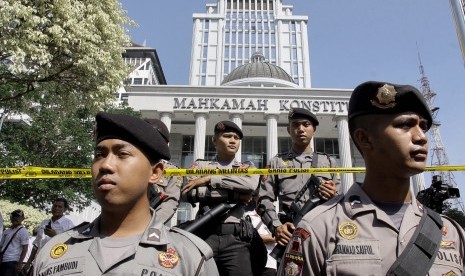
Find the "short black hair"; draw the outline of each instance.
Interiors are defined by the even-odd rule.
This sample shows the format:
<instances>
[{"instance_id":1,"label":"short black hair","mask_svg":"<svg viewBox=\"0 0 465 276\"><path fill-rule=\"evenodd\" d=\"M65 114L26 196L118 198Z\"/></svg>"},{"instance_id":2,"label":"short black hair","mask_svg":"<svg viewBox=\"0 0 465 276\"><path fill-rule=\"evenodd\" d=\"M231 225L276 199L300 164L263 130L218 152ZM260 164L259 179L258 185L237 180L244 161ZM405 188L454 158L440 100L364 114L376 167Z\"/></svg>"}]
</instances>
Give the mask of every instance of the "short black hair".
<instances>
[{"instance_id":1,"label":"short black hair","mask_svg":"<svg viewBox=\"0 0 465 276\"><path fill-rule=\"evenodd\" d=\"M67 199L60 197L58 199L57 197L54 201L54 203L57 202L63 202L65 209L68 209L69 207Z\"/></svg>"}]
</instances>

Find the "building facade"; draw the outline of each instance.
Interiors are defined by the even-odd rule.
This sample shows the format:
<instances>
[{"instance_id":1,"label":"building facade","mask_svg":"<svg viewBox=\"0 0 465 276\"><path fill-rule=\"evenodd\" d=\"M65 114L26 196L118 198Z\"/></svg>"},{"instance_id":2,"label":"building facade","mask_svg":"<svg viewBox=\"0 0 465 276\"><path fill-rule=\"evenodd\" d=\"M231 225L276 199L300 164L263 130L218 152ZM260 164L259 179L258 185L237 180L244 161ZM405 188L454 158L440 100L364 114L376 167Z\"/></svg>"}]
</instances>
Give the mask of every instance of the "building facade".
<instances>
[{"instance_id":1,"label":"building facade","mask_svg":"<svg viewBox=\"0 0 465 276\"><path fill-rule=\"evenodd\" d=\"M192 16L194 21L191 60L190 85L213 86L218 86L228 74L236 68L249 62L251 56L256 52L261 52L269 62L282 68L288 73L299 87L310 88L311 86L307 23L309 17L293 15L293 6L283 4L281 0L218 0L216 4L207 4L205 13L197 13Z\"/></svg>"},{"instance_id":2,"label":"building facade","mask_svg":"<svg viewBox=\"0 0 465 276\"><path fill-rule=\"evenodd\" d=\"M460 46L462 52L462 56L464 61L464 66L465 64L465 0L450 0L450 5L456 28L458 38Z\"/></svg>"}]
</instances>

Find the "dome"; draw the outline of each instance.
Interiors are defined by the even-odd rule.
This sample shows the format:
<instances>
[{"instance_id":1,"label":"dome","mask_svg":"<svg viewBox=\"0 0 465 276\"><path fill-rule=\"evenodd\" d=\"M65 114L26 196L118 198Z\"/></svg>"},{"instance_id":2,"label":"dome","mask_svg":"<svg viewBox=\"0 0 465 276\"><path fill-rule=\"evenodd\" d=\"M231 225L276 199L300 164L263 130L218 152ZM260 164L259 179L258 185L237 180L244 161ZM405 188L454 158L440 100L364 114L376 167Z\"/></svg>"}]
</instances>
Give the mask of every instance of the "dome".
<instances>
[{"instance_id":1,"label":"dome","mask_svg":"<svg viewBox=\"0 0 465 276\"><path fill-rule=\"evenodd\" d=\"M242 65L238 67L229 73L224 79L221 85L235 85L232 83L238 83L240 79L242 84L249 84L244 79L261 78L266 78L278 80L281 84L279 86L296 86L292 78L285 70L280 67L265 61L265 57L261 53L257 52L252 57L250 63ZM290 82L289 84L285 85L281 83L284 81L285 83Z\"/></svg>"}]
</instances>

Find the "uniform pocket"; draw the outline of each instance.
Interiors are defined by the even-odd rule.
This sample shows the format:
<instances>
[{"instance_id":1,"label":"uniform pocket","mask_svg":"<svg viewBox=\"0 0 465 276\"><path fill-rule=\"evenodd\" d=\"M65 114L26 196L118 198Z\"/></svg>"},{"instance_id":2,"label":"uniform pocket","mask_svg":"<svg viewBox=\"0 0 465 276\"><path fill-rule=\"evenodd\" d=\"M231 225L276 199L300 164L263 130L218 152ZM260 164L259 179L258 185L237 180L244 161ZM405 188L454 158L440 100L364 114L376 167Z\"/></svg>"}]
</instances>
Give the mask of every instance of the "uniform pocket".
<instances>
[{"instance_id":1,"label":"uniform pocket","mask_svg":"<svg viewBox=\"0 0 465 276\"><path fill-rule=\"evenodd\" d=\"M375 276L382 275L381 266L381 261L379 247L379 240L359 240L353 241L343 240L339 240L334 249L331 256L328 257L326 271L328 275L342 275L351 276L360 275Z\"/></svg>"}]
</instances>

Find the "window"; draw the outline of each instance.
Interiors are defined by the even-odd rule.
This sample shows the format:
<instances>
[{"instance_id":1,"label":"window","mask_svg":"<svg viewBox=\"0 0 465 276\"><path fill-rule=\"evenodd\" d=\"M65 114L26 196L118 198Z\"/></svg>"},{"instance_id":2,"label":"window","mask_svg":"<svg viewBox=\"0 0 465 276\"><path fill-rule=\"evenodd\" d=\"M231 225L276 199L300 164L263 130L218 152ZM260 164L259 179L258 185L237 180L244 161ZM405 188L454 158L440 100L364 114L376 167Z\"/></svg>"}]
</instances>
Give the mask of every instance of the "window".
<instances>
[{"instance_id":1,"label":"window","mask_svg":"<svg viewBox=\"0 0 465 276\"><path fill-rule=\"evenodd\" d=\"M133 83L135 85L141 85L143 83L143 79L141 78L134 78Z\"/></svg>"},{"instance_id":2,"label":"window","mask_svg":"<svg viewBox=\"0 0 465 276\"><path fill-rule=\"evenodd\" d=\"M339 159L339 152L338 139L336 138L315 138L315 150L318 152L323 152L335 157L337 159Z\"/></svg>"}]
</instances>

